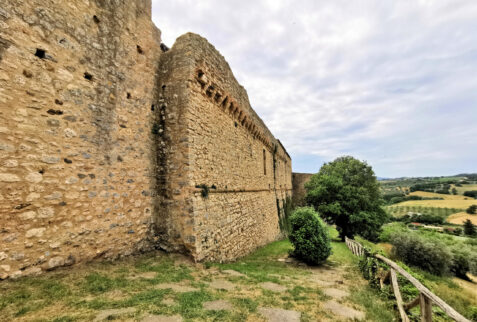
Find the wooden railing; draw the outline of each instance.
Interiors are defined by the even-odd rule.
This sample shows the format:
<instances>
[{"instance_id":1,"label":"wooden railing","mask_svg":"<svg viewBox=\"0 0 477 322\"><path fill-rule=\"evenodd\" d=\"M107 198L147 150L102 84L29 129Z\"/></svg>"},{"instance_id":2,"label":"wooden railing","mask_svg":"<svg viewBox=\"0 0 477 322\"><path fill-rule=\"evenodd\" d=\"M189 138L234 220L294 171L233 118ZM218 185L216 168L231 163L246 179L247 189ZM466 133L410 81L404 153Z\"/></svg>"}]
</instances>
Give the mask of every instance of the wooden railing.
<instances>
[{"instance_id":1,"label":"wooden railing","mask_svg":"<svg viewBox=\"0 0 477 322\"><path fill-rule=\"evenodd\" d=\"M446 303L440 298L423 285L415 278L393 261L381 255L377 254L373 256L386 264L390 267L390 271L382 277L380 283L382 288L385 280L389 278L397 303L397 305L400 315L402 321L406 322L410 321L406 312L415 306L420 305L421 319L422 322L428 322L432 321L432 305L434 304L441 308L449 317L458 322L471 322ZM403 276L417 288L420 293L418 297L409 303L404 303L400 291L396 272L400 273ZM353 254L357 256L363 256L365 253L365 248L355 240L345 237L346 244Z\"/></svg>"}]
</instances>

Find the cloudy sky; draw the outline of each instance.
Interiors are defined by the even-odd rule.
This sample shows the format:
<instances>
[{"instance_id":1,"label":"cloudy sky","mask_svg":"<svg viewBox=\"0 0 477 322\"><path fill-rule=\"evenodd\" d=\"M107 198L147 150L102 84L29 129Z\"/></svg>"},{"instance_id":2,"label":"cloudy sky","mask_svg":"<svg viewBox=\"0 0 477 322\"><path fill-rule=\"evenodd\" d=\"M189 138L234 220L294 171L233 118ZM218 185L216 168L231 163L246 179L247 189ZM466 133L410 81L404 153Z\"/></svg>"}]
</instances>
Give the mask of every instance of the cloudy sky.
<instances>
[{"instance_id":1,"label":"cloudy sky","mask_svg":"<svg viewBox=\"0 0 477 322\"><path fill-rule=\"evenodd\" d=\"M448 175L464 172L477 172L477 1L473 0L355 0L312 0L308 1L254 0L227 1L221 0L153 0L153 20L162 32L163 42L170 47L178 36L189 31L197 33L208 39L226 58L239 82L247 89L251 104L277 138L281 140L292 157L294 172L316 172L322 164L342 155L352 155L371 164L380 177Z\"/></svg>"}]
</instances>

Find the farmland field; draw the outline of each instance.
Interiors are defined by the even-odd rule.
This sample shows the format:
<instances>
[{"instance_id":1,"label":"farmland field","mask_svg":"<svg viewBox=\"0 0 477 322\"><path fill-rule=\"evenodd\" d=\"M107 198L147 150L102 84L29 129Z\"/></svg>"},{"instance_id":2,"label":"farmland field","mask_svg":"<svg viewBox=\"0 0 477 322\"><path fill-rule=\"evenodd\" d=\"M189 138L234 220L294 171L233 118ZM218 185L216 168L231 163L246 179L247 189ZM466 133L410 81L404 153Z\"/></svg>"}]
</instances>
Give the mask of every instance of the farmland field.
<instances>
[{"instance_id":1,"label":"farmland field","mask_svg":"<svg viewBox=\"0 0 477 322\"><path fill-rule=\"evenodd\" d=\"M461 186L463 187L457 187L459 186L452 185L452 187L455 187L459 195L464 195L462 194L466 191L477 190L477 184L465 184Z\"/></svg>"},{"instance_id":2,"label":"farmland field","mask_svg":"<svg viewBox=\"0 0 477 322\"><path fill-rule=\"evenodd\" d=\"M410 212L427 214L432 215L439 216L445 218L453 214L458 213L462 211L462 209L454 208L427 207L417 206L403 206L400 204L395 205L386 207L388 212L394 217L400 217Z\"/></svg>"},{"instance_id":3,"label":"farmland field","mask_svg":"<svg viewBox=\"0 0 477 322\"><path fill-rule=\"evenodd\" d=\"M476 225L477 225L477 215L472 215L468 214L465 212L460 212L451 215L447 218L447 222L454 224L458 224L461 225L468 219L470 219L473 224Z\"/></svg>"},{"instance_id":4,"label":"farmland field","mask_svg":"<svg viewBox=\"0 0 477 322\"><path fill-rule=\"evenodd\" d=\"M466 210L470 205L477 204L477 200L473 199L468 200L411 200L402 202L396 205L397 206L423 207L442 208L450 208L461 209Z\"/></svg>"},{"instance_id":5,"label":"farmland field","mask_svg":"<svg viewBox=\"0 0 477 322\"><path fill-rule=\"evenodd\" d=\"M417 191L409 193L409 196L418 196L428 198L442 198L445 200L470 200L473 198L463 196L461 195L456 195L435 193L422 191Z\"/></svg>"}]
</instances>

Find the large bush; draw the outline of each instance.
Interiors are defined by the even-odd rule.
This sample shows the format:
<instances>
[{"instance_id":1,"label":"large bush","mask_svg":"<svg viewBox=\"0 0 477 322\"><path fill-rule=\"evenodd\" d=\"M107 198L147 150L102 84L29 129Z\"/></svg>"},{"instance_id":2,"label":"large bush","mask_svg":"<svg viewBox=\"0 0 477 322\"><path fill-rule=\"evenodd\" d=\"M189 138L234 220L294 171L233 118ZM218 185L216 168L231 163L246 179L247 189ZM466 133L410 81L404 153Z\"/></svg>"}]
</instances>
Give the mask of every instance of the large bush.
<instances>
[{"instance_id":1,"label":"large bush","mask_svg":"<svg viewBox=\"0 0 477 322\"><path fill-rule=\"evenodd\" d=\"M397 219L397 221L401 221L407 223L414 222L426 224L442 224L444 223L444 219L442 216L426 214L410 214L412 215L407 214Z\"/></svg>"},{"instance_id":2,"label":"large bush","mask_svg":"<svg viewBox=\"0 0 477 322\"><path fill-rule=\"evenodd\" d=\"M476 198L477 200L477 190L472 190L470 191L465 191L463 195L469 197Z\"/></svg>"},{"instance_id":3,"label":"large bush","mask_svg":"<svg viewBox=\"0 0 477 322\"><path fill-rule=\"evenodd\" d=\"M409 265L415 266L436 275L443 275L451 270L453 255L445 245L436 241L430 241L411 233L397 233L391 237L391 243L393 246L392 252L393 256L399 259Z\"/></svg>"},{"instance_id":4,"label":"large bush","mask_svg":"<svg viewBox=\"0 0 477 322\"><path fill-rule=\"evenodd\" d=\"M466 209L466 212L469 214L477 214L477 205L472 205L470 206Z\"/></svg>"},{"instance_id":5,"label":"large bush","mask_svg":"<svg viewBox=\"0 0 477 322\"><path fill-rule=\"evenodd\" d=\"M464 234L469 236L473 236L477 235L477 231L475 227L470 219L467 219L464 223L463 228L464 226Z\"/></svg>"},{"instance_id":6,"label":"large bush","mask_svg":"<svg viewBox=\"0 0 477 322\"><path fill-rule=\"evenodd\" d=\"M293 255L307 263L314 265L318 265L327 259L331 253L331 244L329 235L326 226L312 207L302 207L296 209L293 213L290 219L291 231L289 238L294 247Z\"/></svg>"},{"instance_id":7,"label":"large bush","mask_svg":"<svg viewBox=\"0 0 477 322\"><path fill-rule=\"evenodd\" d=\"M342 240L346 237L353 238L356 234L370 240L376 240L380 232L380 228L388 219L388 215L381 207L383 203L380 188L371 166L350 156L344 156L322 166L319 172L311 177L305 185L307 192L306 201L315 208L328 223L335 224Z\"/></svg>"}]
</instances>

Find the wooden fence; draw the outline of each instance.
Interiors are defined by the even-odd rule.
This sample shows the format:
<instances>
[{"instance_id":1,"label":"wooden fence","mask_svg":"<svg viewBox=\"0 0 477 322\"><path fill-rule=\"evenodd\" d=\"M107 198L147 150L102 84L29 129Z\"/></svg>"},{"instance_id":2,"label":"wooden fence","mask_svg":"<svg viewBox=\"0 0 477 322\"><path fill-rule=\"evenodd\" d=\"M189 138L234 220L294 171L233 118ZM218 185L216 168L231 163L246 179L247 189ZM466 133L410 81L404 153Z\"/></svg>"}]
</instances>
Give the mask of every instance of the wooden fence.
<instances>
[{"instance_id":1,"label":"wooden fence","mask_svg":"<svg viewBox=\"0 0 477 322\"><path fill-rule=\"evenodd\" d=\"M454 320L460 322L471 322L455 310L432 292L406 271L397 264L386 257L377 254L373 256L388 265L390 269L380 280L381 287L383 287L384 282L389 279L397 302L397 305L400 315L402 321L406 322L410 321L406 312L415 306L420 305L421 319L422 322L428 322L432 321L432 305L434 304L441 308L446 314ZM400 273L403 276L419 290L420 294L416 299L408 303L404 303L400 291L396 272ZM365 253L365 248L355 240L345 237L346 244L353 254L357 256L363 256Z\"/></svg>"}]
</instances>

